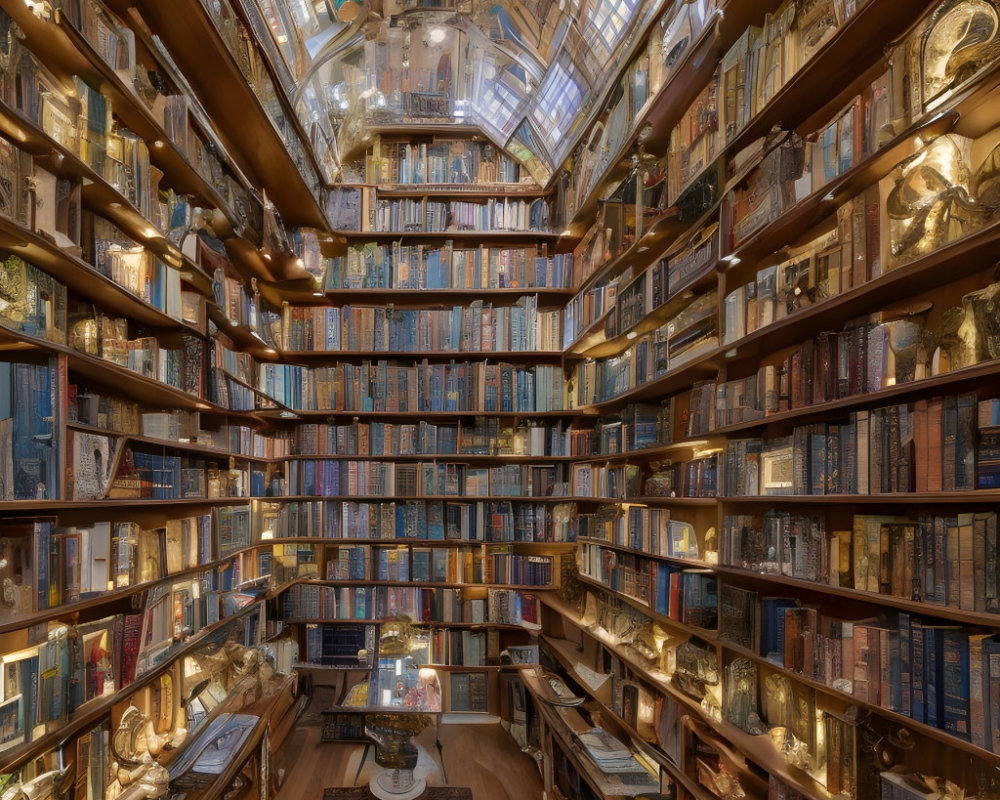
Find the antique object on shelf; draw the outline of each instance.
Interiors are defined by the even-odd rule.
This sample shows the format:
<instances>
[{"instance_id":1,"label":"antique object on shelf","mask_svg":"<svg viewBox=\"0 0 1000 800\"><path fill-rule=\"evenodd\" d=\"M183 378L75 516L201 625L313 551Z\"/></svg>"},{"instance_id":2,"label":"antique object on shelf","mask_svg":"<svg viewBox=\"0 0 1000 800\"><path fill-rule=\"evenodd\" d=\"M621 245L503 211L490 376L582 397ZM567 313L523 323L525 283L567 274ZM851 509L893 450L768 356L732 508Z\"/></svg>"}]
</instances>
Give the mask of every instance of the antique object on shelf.
<instances>
[{"instance_id":1,"label":"antique object on shelf","mask_svg":"<svg viewBox=\"0 0 1000 800\"><path fill-rule=\"evenodd\" d=\"M430 716L422 714L407 714L378 713L366 715L365 732L376 744L375 762L386 769L372 777L369 783L369 789L379 800L413 800L421 795L426 788L426 779L421 775L417 775L414 771L417 766L418 750L412 739L433 722Z\"/></svg>"}]
</instances>

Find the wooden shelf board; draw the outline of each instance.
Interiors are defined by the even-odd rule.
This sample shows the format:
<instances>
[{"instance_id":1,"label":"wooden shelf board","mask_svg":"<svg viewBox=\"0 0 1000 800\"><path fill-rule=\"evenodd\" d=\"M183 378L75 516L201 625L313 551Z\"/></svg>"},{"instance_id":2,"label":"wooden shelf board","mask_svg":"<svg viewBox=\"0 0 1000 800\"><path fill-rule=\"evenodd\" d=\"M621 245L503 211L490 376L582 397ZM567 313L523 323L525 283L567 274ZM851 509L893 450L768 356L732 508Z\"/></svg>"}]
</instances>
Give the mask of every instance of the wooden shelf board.
<instances>
[{"instance_id":1,"label":"wooden shelf board","mask_svg":"<svg viewBox=\"0 0 1000 800\"><path fill-rule=\"evenodd\" d=\"M279 134L223 42L204 8L198 0L176 0L168 4L153 0L142 0L137 5L142 16L161 38L207 108L211 108L228 150L244 172L257 178L254 184L264 186L287 224L320 228L326 227L325 215L288 152ZM298 119L285 107L285 116L295 137L299 138ZM300 138L300 143L309 160L308 168L315 170L309 142ZM275 82L275 91L283 97L279 84Z\"/></svg>"},{"instance_id":2,"label":"wooden shelf board","mask_svg":"<svg viewBox=\"0 0 1000 800\"><path fill-rule=\"evenodd\" d=\"M726 565L716 565L711 568L721 577L729 577L749 582L785 586L806 591L817 596L829 596L853 600L863 603L903 610L926 617L958 621L969 625L1000 629L1000 615L961 609L948 606L834 585L782 575L754 572Z\"/></svg>"},{"instance_id":3,"label":"wooden shelf board","mask_svg":"<svg viewBox=\"0 0 1000 800\"><path fill-rule=\"evenodd\" d=\"M339 361L370 361L374 358L381 359L405 360L452 361L477 360L524 362L532 363L539 362L561 361L563 357L563 350L545 351L453 351L445 350L423 351L339 350L282 350L283 359L289 362L322 360Z\"/></svg>"},{"instance_id":4,"label":"wooden shelf board","mask_svg":"<svg viewBox=\"0 0 1000 800\"><path fill-rule=\"evenodd\" d=\"M513 301L524 296L534 295L538 297L540 307L561 306L575 295L575 291L569 288L522 287L504 288L435 289L352 289L326 290L324 294L327 301L333 305L342 305L372 302L389 302L398 307L409 307L413 306L426 307L429 302L443 305L469 300L488 299L495 302L503 299Z\"/></svg>"}]
</instances>

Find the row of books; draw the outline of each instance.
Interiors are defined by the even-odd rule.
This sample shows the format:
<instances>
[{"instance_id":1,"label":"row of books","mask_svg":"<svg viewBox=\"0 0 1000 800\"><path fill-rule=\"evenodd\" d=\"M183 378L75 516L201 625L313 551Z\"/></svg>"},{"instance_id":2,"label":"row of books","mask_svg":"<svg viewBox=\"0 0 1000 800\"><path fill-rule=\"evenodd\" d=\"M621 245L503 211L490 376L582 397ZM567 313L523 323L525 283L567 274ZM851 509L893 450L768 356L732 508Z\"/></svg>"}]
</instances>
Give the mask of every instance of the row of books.
<instances>
[{"instance_id":1,"label":"row of books","mask_svg":"<svg viewBox=\"0 0 1000 800\"><path fill-rule=\"evenodd\" d=\"M239 67L246 84L257 97L259 109L266 115L297 170L299 177L314 197L320 198L321 179L328 184L333 184L337 160L334 150L334 135L331 127L322 120L328 112L310 104L303 105L299 113L300 128L315 131L307 145L298 134L299 126L286 117L285 108L291 107L291 103L282 103L277 95L284 89L273 81L268 66L269 57L260 51L259 40L232 2L227 1L204 8L204 12L215 27L216 33L227 49L233 62ZM306 147L310 148L311 156L307 156Z\"/></svg>"},{"instance_id":2,"label":"row of books","mask_svg":"<svg viewBox=\"0 0 1000 800\"><path fill-rule=\"evenodd\" d=\"M507 426L496 418L482 416L468 422L459 421L456 425L436 424L423 421L416 424L355 421L347 424L302 423L296 426L294 448L295 454L387 455L400 456L425 455L492 455L561 456L570 455L569 438L573 433L561 423Z\"/></svg>"},{"instance_id":3,"label":"row of books","mask_svg":"<svg viewBox=\"0 0 1000 800\"><path fill-rule=\"evenodd\" d=\"M429 663L446 665L467 666L482 666L499 663L500 651L498 644L487 641L491 638L498 639L495 631L478 631L447 629L436 629L432 627L428 632L428 653Z\"/></svg>"},{"instance_id":4,"label":"row of books","mask_svg":"<svg viewBox=\"0 0 1000 800\"><path fill-rule=\"evenodd\" d=\"M883 273L879 226L879 199L877 191L863 193L838 209L839 225L832 231L823 233L791 251L777 263L758 270L754 281L741 285L727 295L724 302L724 343L730 343L782 319L802 309L862 285L866 282L879 277Z\"/></svg>"},{"instance_id":5,"label":"row of books","mask_svg":"<svg viewBox=\"0 0 1000 800\"><path fill-rule=\"evenodd\" d=\"M637 554L621 552L595 544L585 543L579 548L578 559L581 574L606 586L613 591L636 600L656 613L687 625L712 630L716 629L718 608L716 576L704 570L685 569L677 565L654 561Z\"/></svg>"},{"instance_id":6,"label":"row of books","mask_svg":"<svg viewBox=\"0 0 1000 800\"><path fill-rule=\"evenodd\" d=\"M484 557L484 579L485 583L545 587L559 584L559 556L523 555L514 552L511 545L496 545L487 548Z\"/></svg>"},{"instance_id":7,"label":"row of books","mask_svg":"<svg viewBox=\"0 0 1000 800\"><path fill-rule=\"evenodd\" d=\"M290 496L310 495L353 496L365 497L380 496L412 497L445 495L459 497L522 496L527 498L567 494L565 465L540 466L517 464L489 467L478 467L460 463L333 460L308 459L286 462L286 489Z\"/></svg>"},{"instance_id":8,"label":"row of books","mask_svg":"<svg viewBox=\"0 0 1000 800\"><path fill-rule=\"evenodd\" d=\"M398 547L354 545L325 549L326 579L336 581L388 581L430 583L462 583L471 584L483 582L483 553L475 549L436 548L413 546Z\"/></svg>"},{"instance_id":9,"label":"row of books","mask_svg":"<svg viewBox=\"0 0 1000 800\"><path fill-rule=\"evenodd\" d=\"M694 298L688 306L669 321L637 339L631 346L614 356L581 362L575 369L577 406L585 406L608 401L686 364L718 347L717 323L718 319L714 292L709 292Z\"/></svg>"},{"instance_id":10,"label":"row of books","mask_svg":"<svg viewBox=\"0 0 1000 800\"><path fill-rule=\"evenodd\" d=\"M543 351L561 352L562 311L539 309L537 296L526 296L509 306L497 306L477 300L465 306L455 306L450 309L418 310L388 306L298 307L285 306L281 337L282 349L293 351L411 352L440 351L464 352Z\"/></svg>"},{"instance_id":11,"label":"row of books","mask_svg":"<svg viewBox=\"0 0 1000 800\"><path fill-rule=\"evenodd\" d=\"M570 517L559 504L522 502L469 502L411 500L403 502L357 502L316 500L279 503L269 510L264 504L262 530L267 530L276 538L317 537L327 539L419 539L488 542L571 541Z\"/></svg>"},{"instance_id":12,"label":"row of books","mask_svg":"<svg viewBox=\"0 0 1000 800\"><path fill-rule=\"evenodd\" d=\"M587 331L593 326L595 322L609 312L613 313L615 298L618 287L618 279L616 278L578 292L565 306L563 322L563 347L569 348Z\"/></svg>"},{"instance_id":13,"label":"row of books","mask_svg":"<svg viewBox=\"0 0 1000 800\"><path fill-rule=\"evenodd\" d=\"M619 455L672 443L675 414L675 397L671 396L658 403L635 403L627 405L617 412L597 420L592 429L576 428L571 431L571 455L584 457L596 455Z\"/></svg>"},{"instance_id":14,"label":"row of books","mask_svg":"<svg viewBox=\"0 0 1000 800\"><path fill-rule=\"evenodd\" d=\"M64 446L60 396L60 357L31 361L0 361L0 406L3 416L0 420L0 500L56 500L62 498L62 477L59 462L59 448Z\"/></svg>"},{"instance_id":15,"label":"row of books","mask_svg":"<svg viewBox=\"0 0 1000 800\"><path fill-rule=\"evenodd\" d=\"M77 711L92 701L109 697L133 682L199 630L235 613L235 605L228 601L230 594L219 590L216 574L209 570L198 576L153 589L138 613L120 614L91 622L74 625L56 622L32 628L23 648L3 654L0 663L4 691L0 703L0 714L4 721L0 752L27 742L34 741L66 724Z\"/></svg>"},{"instance_id":16,"label":"row of books","mask_svg":"<svg viewBox=\"0 0 1000 800\"><path fill-rule=\"evenodd\" d=\"M401 365L385 361L311 368L280 364L260 364L259 391L289 408L306 411L312 410L414 412L469 411L496 412L544 412L564 409L565 380L561 367L540 365L531 367L484 363L432 364L425 360L419 364Z\"/></svg>"},{"instance_id":17,"label":"row of books","mask_svg":"<svg viewBox=\"0 0 1000 800\"><path fill-rule=\"evenodd\" d=\"M520 200L491 198L483 202L455 200L405 199L379 199L372 205L370 217L362 216L362 226L351 229L387 233L473 231L491 232L496 231L519 231L549 232L549 204L547 199Z\"/></svg>"},{"instance_id":18,"label":"row of books","mask_svg":"<svg viewBox=\"0 0 1000 800\"><path fill-rule=\"evenodd\" d=\"M577 514L574 520L575 539L597 540L651 555L698 561L706 561L710 551L702 552L694 526L689 522L671 519L670 509L631 505L625 508L617 504L604 507L596 512Z\"/></svg>"},{"instance_id":19,"label":"row of books","mask_svg":"<svg viewBox=\"0 0 1000 800\"><path fill-rule=\"evenodd\" d=\"M887 515L855 514L850 530L828 530L822 516L773 511L760 515L726 515L721 531L719 563L758 573L783 575L809 581L977 612L1000 613L1000 592L996 568L997 514L991 511L970 511L951 514Z\"/></svg>"},{"instance_id":20,"label":"row of books","mask_svg":"<svg viewBox=\"0 0 1000 800\"><path fill-rule=\"evenodd\" d=\"M249 426L229 423L212 430L204 430L200 412L177 409L158 411L146 411L140 404L123 397L96 391L82 385L70 382L67 391L67 421L103 429L113 434L141 436L171 442L191 443L206 447L214 447L226 454L238 454L260 458L277 458L290 455L293 449L292 435L277 431L267 435Z\"/></svg>"},{"instance_id":21,"label":"row of books","mask_svg":"<svg viewBox=\"0 0 1000 800\"><path fill-rule=\"evenodd\" d=\"M681 66L716 7L716 0L698 0L692 3L666 9L657 23L664 36L651 38L645 47L627 67L627 76L622 79L622 91L612 93L612 104L573 153L572 162L564 203L567 218L573 217L614 163L626 138L632 131L647 98L653 98Z\"/></svg>"},{"instance_id":22,"label":"row of books","mask_svg":"<svg viewBox=\"0 0 1000 800\"><path fill-rule=\"evenodd\" d=\"M572 285L573 254L549 254L544 246L512 248L481 246L477 248L456 248L450 241L443 247L426 247L422 245L405 245L399 242L388 245L373 243L349 247L345 255L326 259L324 286L327 290L358 289L485 289L508 288L564 288Z\"/></svg>"},{"instance_id":23,"label":"row of books","mask_svg":"<svg viewBox=\"0 0 1000 800\"><path fill-rule=\"evenodd\" d=\"M671 133L668 154L668 196L670 204L674 204L683 191L775 96L784 84L814 56L849 18L845 6L839 6L839 14L833 4L818 5L808 13L797 12L795 0L787 0L772 12L765 14L762 27L750 26L723 57L713 77L687 110Z\"/></svg>"},{"instance_id":24,"label":"row of books","mask_svg":"<svg viewBox=\"0 0 1000 800\"><path fill-rule=\"evenodd\" d=\"M849 421L796 426L792 435L770 439L728 440L723 464L725 493L731 496L851 494L964 491L994 488L998 482L998 440L992 429L978 430L978 396L970 393L852 412Z\"/></svg>"},{"instance_id":25,"label":"row of books","mask_svg":"<svg viewBox=\"0 0 1000 800\"><path fill-rule=\"evenodd\" d=\"M1000 746L996 737L995 700L1000 687L995 661L996 636L973 633L961 626L940 624L903 611L861 620L840 620L820 613L818 609L789 598L759 596L756 592L724 585L722 603L726 611L719 637L753 650L787 670L798 673L854 696L858 700L893 711L951 734L994 753Z\"/></svg>"},{"instance_id":26,"label":"row of books","mask_svg":"<svg viewBox=\"0 0 1000 800\"><path fill-rule=\"evenodd\" d=\"M141 52L135 46L134 33L97 1L62 3L61 11L66 19L145 105L150 115L162 126L168 137L195 170L225 200L229 210L239 209L244 221L250 223L254 230L260 230L261 204L235 177L219 155L216 140L209 142L194 123L190 99L184 94L167 94L167 87L180 85L178 80L155 80L150 77L163 71L162 63L143 64ZM83 108L78 118L73 103L77 98L70 96L68 110L64 102L57 101L56 108L64 114L54 117L60 131L70 127L79 145L61 142L102 175L101 161L112 158L116 151L113 136L117 129L112 99L91 89L89 98L83 99L79 79L77 79L77 96ZM52 114L41 116L42 123L53 119ZM46 132L59 139L46 124ZM158 217L143 214L154 222ZM150 193L155 204L156 191ZM158 229L167 230L167 226L157 225Z\"/></svg>"},{"instance_id":27,"label":"row of books","mask_svg":"<svg viewBox=\"0 0 1000 800\"><path fill-rule=\"evenodd\" d=\"M247 291L241 279L227 274L226 266L218 266L213 273L212 288L216 306L220 309L227 320L234 326L241 326L254 330L261 328L261 320L258 311L258 298L253 294Z\"/></svg>"},{"instance_id":28,"label":"row of books","mask_svg":"<svg viewBox=\"0 0 1000 800\"><path fill-rule=\"evenodd\" d=\"M538 623L537 598L518 591L492 587L487 590L487 597L468 596L466 591L458 588L386 586L332 587L300 584L292 587L280 595L280 615L285 620L306 619L348 619L365 620L407 617L416 622L458 622L532 626Z\"/></svg>"},{"instance_id":29,"label":"row of books","mask_svg":"<svg viewBox=\"0 0 1000 800\"><path fill-rule=\"evenodd\" d=\"M0 543L4 556L0 565L0 574L10 589L10 601L3 609L0 620L9 622L23 616L96 597L108 591L119 590L163 579L222 557L220 544L226 535L224 526L208 514L167 519L162 526L150 528L131 521L99 521L86 524L58 525L50 518L5 522ZM231 588L230 566L224 564L219 570L225 588Z\"/></svg>"},{"instance_id":30,"label":"row of books","mask_svg":"<svg viewBox=\"0 0 1000 800\"><path fill-rule=\"evenodd\" d=\"M619 465L598 465L587 463L574 463L571 468L570 489L573 495L577 497L625 498L640 496L640 468L636 465L625 464Z\"/></svg>"},{"instance_id":31,"label":"row of books","mask_svg":"<svg viewBox=\"0 0 1000 800\"><path fill-rule=\"evenodd\" d=\"M130 293L174 319L197 325L205 319L204 299L195 292L182 288L181 271L168 265L153 253L132 239L112 223L97 215L83 211L82 242L84 258L99 272Z\"/></svg>"},{"instance_id":32,"label":"row of books","mask_svg":"<svg viewBox=\"0 0 1000 800\"><path fill-rule=\"evenodd\" d=\"M326 579L336 581L363 581L376 579L381 580L408 580L409 574L416 582L449 583L465 582L463 576L468 575L468 583L482 583L482 553L469 550L460 551L450 548L434 548L414 546L391 548L363 545L326 547Z\"/></svg>"},{"instance_id":33,"label":"row of books","mask_svg":"<svg viewBox=\"0 0 1000 800\"><path fill-rule=\"evenodd\" d=\"M428 144L391 141L378 136L370 146L365 165L367 182L377 184L464 184L519 183L521 179L520 164L489 143L464 139L436 139Z\"/></svg>"}]
</instances>

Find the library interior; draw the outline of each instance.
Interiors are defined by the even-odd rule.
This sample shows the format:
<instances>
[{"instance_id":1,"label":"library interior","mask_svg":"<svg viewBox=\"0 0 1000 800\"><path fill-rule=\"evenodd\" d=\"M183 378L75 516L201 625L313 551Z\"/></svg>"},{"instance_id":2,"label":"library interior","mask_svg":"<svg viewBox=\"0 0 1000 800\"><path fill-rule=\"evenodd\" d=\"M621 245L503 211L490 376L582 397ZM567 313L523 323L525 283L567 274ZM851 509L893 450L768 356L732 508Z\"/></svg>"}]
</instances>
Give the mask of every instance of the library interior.
<instances>
[{"instance_id":1,"label":"library interior","mask_svg":"<svg viewBox=\"0 0 1000 800\"><path fill-rule=\"evenodd\" d=\"M1000 0L0 0L0 800L1000 800Z\"/></svg>"}]
</instances>

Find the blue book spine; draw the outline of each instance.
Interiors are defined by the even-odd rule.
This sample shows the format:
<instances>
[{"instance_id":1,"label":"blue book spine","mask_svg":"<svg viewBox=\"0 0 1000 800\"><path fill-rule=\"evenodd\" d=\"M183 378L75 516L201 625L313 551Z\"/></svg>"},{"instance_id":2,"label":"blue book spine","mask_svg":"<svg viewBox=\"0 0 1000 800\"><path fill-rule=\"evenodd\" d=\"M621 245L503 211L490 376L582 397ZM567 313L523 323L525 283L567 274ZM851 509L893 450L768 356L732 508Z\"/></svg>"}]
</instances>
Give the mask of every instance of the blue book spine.
<instances>
[{"instance_id":1,"label":"blue book spine","mask_svg":"<svg viewBox=\"0 0 1000 800\"><path fill-rule=\"evenodd\" d=\"M934 727L939 727L939 673L938 666L941 660L939 656L939 646L941 642L940 629L932 628L924 628L925 689L925 723Z\"/></svg>"},{"instance_id":2,"label":"blue book spine","mask_svg":"<svg viewBox=\"0 0 1000 800\"><path fill-rule=\"evenodd\" d=\"M946 731L958 737L968 740L970 735L969 649L968 634L964 630L946 629L942 631L942 648L940 652L941 662L939 670L942 680L938 686L939 702L942 712L939 724Z\"/></svg>"}]
</instances>

